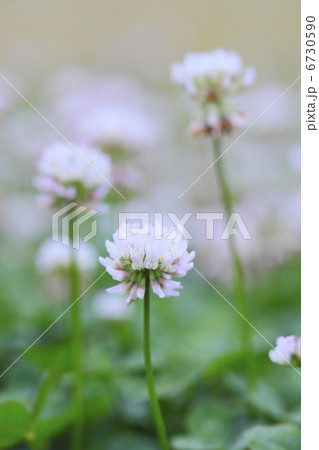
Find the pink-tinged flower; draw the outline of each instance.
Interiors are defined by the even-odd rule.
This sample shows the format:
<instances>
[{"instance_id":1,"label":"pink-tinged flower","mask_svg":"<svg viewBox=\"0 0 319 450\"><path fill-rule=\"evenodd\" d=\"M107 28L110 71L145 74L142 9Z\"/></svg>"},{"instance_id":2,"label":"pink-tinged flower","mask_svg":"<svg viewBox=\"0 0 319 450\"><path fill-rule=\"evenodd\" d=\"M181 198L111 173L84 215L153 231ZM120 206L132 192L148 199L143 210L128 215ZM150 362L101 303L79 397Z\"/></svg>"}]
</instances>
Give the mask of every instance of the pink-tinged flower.
<instances>
[{"instance_id":1,"label":"pink-tinged flower","mask_svg":"<svg viewBox=\"0 0 319 450\"><path fill-rule=\"evenodd\" d=\"M182 277L193 267L194 250L190 254L187 250L187 241L178 233L176 237L172 238L172 230L167 228L160 229L151 225L140 229L137 223L129 227L123 222L120 227L113 236L113 242L107 240L105 244L110 257L100 257L99 260L113 279L122 283L108 289L108 293L129 294L126 301L128 305L138 299L143 299L145 294L146 280L149 279L152 291L160 298L179 296L178 290L182 288L181 283L172 279L173 276Z\"/></svg>"},{"instance_id":2,"label":"pink-tinged flower","mask_svg":"<svg viewBox=\"0 0 319 450\"><path fill-rule=\"evenodd\" d=\"M270 360L275 363L282 365L301 365L301 337L294 335L284 337L278 337L276 341L276 345L275 349L269 351L269 356Z\"/></svg>"},{"instance_id":3,"label":"pink-tinged flower","mask_svg":"<svg viewBox=\"0 0 319 450\"><path fill-rule=\"evenodd\" d=\"M51 206L65 200L73 200L81 202L94 202L102 200L110 190L111 166L111 161L109 156L105 154L97 148L77 144L71 145L65 142L58 142L46 148L38 162L38 175L34 181L35 187L45 195L46 203Z\"/></svg>"}]
</instances>

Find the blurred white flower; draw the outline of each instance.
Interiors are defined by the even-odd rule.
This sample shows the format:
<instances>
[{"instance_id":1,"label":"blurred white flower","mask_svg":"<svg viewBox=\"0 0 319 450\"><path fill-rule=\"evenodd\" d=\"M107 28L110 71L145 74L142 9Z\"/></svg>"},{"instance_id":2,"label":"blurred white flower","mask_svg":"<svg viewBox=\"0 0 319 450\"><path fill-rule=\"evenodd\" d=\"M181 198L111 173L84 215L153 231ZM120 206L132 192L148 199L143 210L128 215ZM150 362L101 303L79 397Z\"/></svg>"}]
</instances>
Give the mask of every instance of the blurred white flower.
<instances>
[{"instance_id":1,"label":"blurred white flower","mask_svg":"<svg viewBox=\"0 0 319 450\"><path fill-rule=\"evenodd\" d=\"M96 315L101 318L108 320L115 320L117 321L126 319L128 316L128 310L125 306L125 303L120 300L118 296L107 295L104 291L97 294L93 300L93 309Z\"/></svg>"},{"instance_id":2,"label":"blurred white flower","mask_svg":"<svg viewBox=\"0 0 319 450\"><path fill-rule=\"evenodd\" d=\"M255 77L255 70L251 67L245 68L240 55L235 52L222 49L208 52L192 53L186 54L182 63L176 63L171 66L171 77L173 82L184 87L188 93L198 101L200 106L198 115L199 117L191 127L191 132L194 136L203 135L216 135L228 132L235 128L247 125L247 119L244 113L238 110L226 101L229 94L237 93L254 83Z\"/></svg>"},{"instance_id":3,"label":"blurred white flower","mask_svg":"<svg viewBox=\"0 0 319 450\"><path fill-rule=\"evenodd\" d=\"M151 225L142 229L136 224L128 227L123 222L120 227L113 235L114 242L106 241L106 248L112 258L99 258L100 263L106 267L106 271L117 281L122 281L120 284L108 289L107 292L121 294L128 291L129 295L126 301L129 306L134 300L144 299L146 278L149 276L152 291L161 298L180 295L175 289L182 289L181 283L173 280L171 276L183 277L193 266L194 252L188 253L187 248L187 242L178 232L176 237L171 238L171 233L177 233L167 228L160 229ZM134 228L138 228L139 235L134 232Z\"/></svg>"},{"instance_id":4,"label":"blurred white flower","mask_svg":"<svg viewBox=\"0 0 319 450\"><path fill-rule=\"evenodd\" d=\"M35 263L39 273L44 275L49 274L58 273L69 268L70 266L72 255L72 251L74 252L79 270L84 273L93 271L96 267L97 254L95 248L91 245L87 243L78 250L75 250L61 243L46 239L37 252Z\"/></svg>"},{"instance_id":5,"label":"blurred white flower","mask_svg":"<svg viewBox=\"0 0 319 450\"><path fill-rule=\"evenodd\" d=\"M269 351L269 357L272 362L282 365L290 365L288 364L296 365L300 365L301 361L301 337L294 335L284 337L278 337L276 341L276 347Z\"/></svg>"},{"instance_id":6,"label":"blurred white flower","mask_svg":"<svg viewBox=\"0 0 319 450\"><path fill-rule=\"evenodd\" d=\"M77 68L67 68L53 76L46 87L46 94L49 93L54 106L53 114L60 124L59 128L68 131L68 136L73 135L81 141L102 146L106 150L120 148L127 150L149 148L153 146L157 140L159 133L159 120L154 114L154 98L146 89L142 87L134 80L122 77L106 78L100 77L93 73Z\"/></svg>"},{"instance_id":7,"label":"blurred white flower","mask_svg":"<svg viewBox=\"0 0 319 450\"><path fill-rule=\"evenodd\" d=\"M218 49L214 51L194 53L187 53L184 57L183 62L173 64L171 68L171 78L173 82L184 87L190 95L199 96L202 100L217 101L220 97L224 95L252 85L255 80L255 70L251 67L245 68L240 55L233 51L229 51L222 49Z\"/></svg>"},{"instance_id":8,"label":"blurred white flower","mask_svg":"<svg viewBox=\"0 0 319 450\"><path fill-rule=\"evenodd\" d=\"M43 152L38 163L38 171L39 175L34 180L35 186L47 196L51 206L61 199L83 201L81 202L102 200L110 190L111 169L111 161L109 156L102 153L99 149L82 145L74 144L75 149L65 142L58 142L46 148Z\"/></svg>"},{"instance_id":9,"label":"blurred white flower","mask_svg":"<svg viewBox=\"0 0 319 450\"><path fill-rule=\"evenodd\" d=\"M115 105L104 105L100 107L96 107L91 111L79 118L75 125L76 131L86 142L97 144L103 147L118 148L129 150L133 148L136 149L146 148L152 144L154 133L154 128L148 117L139 111Z\"/></svg>"}]
</instances>

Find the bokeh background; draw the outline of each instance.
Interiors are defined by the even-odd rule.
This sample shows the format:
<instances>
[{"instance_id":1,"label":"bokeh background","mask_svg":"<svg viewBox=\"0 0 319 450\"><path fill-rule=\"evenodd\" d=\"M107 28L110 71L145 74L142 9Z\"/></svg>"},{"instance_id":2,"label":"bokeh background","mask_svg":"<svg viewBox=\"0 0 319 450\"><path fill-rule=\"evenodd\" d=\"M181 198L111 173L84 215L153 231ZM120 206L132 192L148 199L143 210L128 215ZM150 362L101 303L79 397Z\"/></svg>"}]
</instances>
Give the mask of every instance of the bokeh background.
<instances>
[{"instance_id":1,"label":"bokeh background","mask_svg":"<svg viewBox=\"0 0 319 450\"><path fill-rule=\"evenodd\" d=\"M67 288L63 273L52 275L39 268L38 249L51 234L51 213L39 206L33 184L37 160L43 149L61 137L17 92L15 88L69 140L103 139L103 128L96 126L105 107L114 124L113 130L128 152L111 152L117 185L128 194L125 202L112 193L108 215L99 218L98 234L90 243L97 255L105 255L103 243L116 230L119 212L174 212L180 216L187 212L222 211L213 167L178 201L179 196L213 161L209 140L195 140L188 135L187 128L195 107L170 81L169 68L187 52L207 50L222 47L240 52L245 64L256 67L257 77L255 86L233 100L254 122L300 75L300 3L294 0L246 1L193 0L155 1L33 1L2 0L0 4L0 50L1 54L0 85L1 262L0 323L1 373L67 308ZM269 345L252 329L256 378L255 386L248 396L243 379L244 355L240 352L237 315L219 295L193 271L183 282L184 288L179 299L153 300L153 355L158 388L174 449L248 448L257 449L275 448L267 436L283 426L290 440L289 449L298 448L297 425L299 421L299 375L292 370L273 365L268 358ZM300 334L300 289L299 248L300 212L299 193L300 171L300 86L297 82L223 157L232 186L236 205L252 237L249 241L237 239L246 270L251 322L273 345L278 335ZM138 302L126 311L123 298L107 298L103 290L113 282L106 275L81 299L85 324L85 448L114 450L125 449L158 449L147 398L142 359L142 305ZM2 402L15 400L27 415L31 409L42 379L54 366L59 368L41 415L40 433L47 448L69 448L70 427L74 417L70 410L70 369L68 361L69 318L67 314L0 379ZM205 242L203 223L192 219L187 223L194 237L189 246L196 251L196 267L233 303L228 243L221 240L221 227L216 229L216 240ZM28 438L16 432L0 438L0 448L29 448ZM103 271L92 254L82 276L83 291ZM240 135L240 130L225 139L224 146L229 145ZM0 405L0 419L7 415Z\"/></svg>"}]
</instances>

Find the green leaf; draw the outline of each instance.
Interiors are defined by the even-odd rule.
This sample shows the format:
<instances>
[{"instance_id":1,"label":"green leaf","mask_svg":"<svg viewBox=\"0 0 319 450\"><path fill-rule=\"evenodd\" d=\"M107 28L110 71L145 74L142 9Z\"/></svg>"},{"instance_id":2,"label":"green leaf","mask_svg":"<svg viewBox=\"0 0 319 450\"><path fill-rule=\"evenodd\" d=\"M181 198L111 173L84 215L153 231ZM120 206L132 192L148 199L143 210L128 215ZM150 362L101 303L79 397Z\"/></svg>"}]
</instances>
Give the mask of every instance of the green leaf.
<instances>
[{"instance_id":1,"label":"green leaf","mask_svg":"<svg viewBox=\"0 0 319 450\"><path fill-rule=\"evenodd\" d=\"M270 386L262 382L260 382L254 391L249 399L249 403L257 410L271 417L276 418L283 418L285 415L285 409L284 404L282 400L277 391Z\"/></svg>"},{"instance_id":2,"label":"green leaf","mask_svg":"<svg viewBox=\"0 0 319 450\"><path fill-rule=\"evenodd\" d=\"M232 427L231 423L235 416L240 414L240 411L235 403L228 402L228 403L215 400L208 396L207 399L202 398L190 408L190 412L186 420L186 428L190 435L199 437L209 442L213 442L220 445L226 441L230 436Z\"/></svg>"},{"instance_id":3,"label":"green leaf","mask_svg":"<svg viewBox=\"0 0 319 450\"><path fill-rule=\"evenodd\" d=\"M233 450L276 450L299 450L301 445L301 435L299 427L287 424L282 424L270 426L262 425L251 428L245 432L240 440Z\"/></svg>"},{"instance_id":4,"label":"green leaf","mask_svg":"<svg viewBox=\"0 0 319 450\"><path fill-rule=\"evenodd\" d=\"M59 385L58 388L52 389L47 399L45 407L37 424L36 431L36 438L39 443L58 435L72 423L79 412L70 407L66 408L68 391L67 386ZM113 383L100 379L95 379L95 374L90 373L85 379L83 405L83 413L86 421L92 420L100 415L104 415L108 413L114 401L115 395L115 389Z\"/></svg>"},{"instance_id":5,"label":"green leaf","mask_svg":"<svg viewBox=\"0 0 319 450\"><path fill-rule=\"evenodd\" d=\"M0 436L0 448L4 448L12 446L24 441L31 439L31 433L30 435L31 425L31 417L29 413L23 404L16 401L10 400L0 404L0 427L1 431Z\"/></svg>"},{"instance_id":6,"label":"green leaf","mask_svg":"<svg viewBox=\"0 0 319 450\"><path fill-rule=\"evenodd\" d=\"M59 416L54 417L50 417L45 419L38 422L36 429L36 436L37 442L41 442L51 438L59 434L72 423L75 415L73 409L68 410L63 412L58 415Z\"/></svg>"},{"instance_id":7,"label":"green leaf","mask_svg":"<svg viewBox=\"0 0 319 450\"><path fill-rule=\"evenodd\" d=\"M239 367L244 363L246 356L244 352L240 352L229 352L215 359L209 363L206 369L205 374L206 378L210 379L215 378L219 376L229 370Z\"/></svg>"},{"instance_id":8,"label":"green leaf","mask_svg":"<svg viewBox=\"0 0 319 450\"><path fill-rule=\"evenodd\" d=\"M301 407L300 405L294 409L286 414L286 420L290 422L294 422L296 424L300 425L301 423Z\"/></svg>"},{"instance_id":9,"label":"green leaf","mask_svg":"<svg viewBox=\"0 0 319 450\"><path fill-rule=\"evenodd\" d=\"M100 415L107 415L114 403L116 396L116 392L115 387L113 383L100 380L91 380L93 379L87 381L84 392L84 413L87 420L92 420Z\"/></svg>"}]
</instances>

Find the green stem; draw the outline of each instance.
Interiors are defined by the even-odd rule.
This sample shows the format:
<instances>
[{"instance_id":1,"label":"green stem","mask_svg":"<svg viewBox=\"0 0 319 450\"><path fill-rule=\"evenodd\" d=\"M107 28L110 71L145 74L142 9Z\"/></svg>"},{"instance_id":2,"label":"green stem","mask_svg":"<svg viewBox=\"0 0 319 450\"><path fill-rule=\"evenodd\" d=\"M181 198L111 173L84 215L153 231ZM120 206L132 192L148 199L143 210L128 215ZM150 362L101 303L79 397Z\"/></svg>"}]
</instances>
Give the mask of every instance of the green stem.
<instances>
[{"instance_id":1,"label":"green stem","mask_svg":"<svg viewBox=\"0 0 319 450\"><path fill-rule=\"evenodd\" d=\"M233 271L233 277L234 291L237 302L237 306L240 313L248 320L249 312L245 287L245 282L244 269L234 240L234 236L230 234L228 241L232 259ZM213 138L213 151L215 160L215 164L218 181L220 188L223 202L226 213L229 219L233 211L233 201L230 186L227 179L223 163L221 149L221 138ZM248 360L247 369L251 374L250 364L252 349L250 330L249 324L242 318L238 315L241 334L241 338L243 350L249 354L247 356Z\"/></svg>"},{"instance_id":2,"label":"green stem","mask_svg":"<svg viewBox=\"0 0 319 450\"><path fill-rule=\"evenodd\" d=\"M78 300L80 293L80 276L77 264L76 255L76 250L71 247L70 282L70 300L72 307L70 308L71 316L71 347L73 371L73 408L75 416L75 420L72 432L72 450L78 450L82 448L83 414L83 381L82 377L83 365L83 357L82 353L83 343L83 335L80 302ZM73 241L73 223L70 223L70 244L72 247Z\"/></svg>"},{"instance_id":3,"label":"green stem","mask_svg":"<svg viewBox=\"0 0 319 450\"><path fill-rule=\"evenodd\" d=\"M32 413L32 417L34 425L35 426L44 406L51 388L56 376L56 371L54 367L48 370L43 379L38 390L33 406Z\"/></svg>"},{"instance_id":4,"label":"green stem","mask_svg":"<svg viewBox=\"0 0 319 450\"><path fill-rule=\"evenodd\" d=\"M57 374L57 368L54 366L48 370L42 380L38 390L33 404L32 411L32 429L30 443L30 447L34 450L42 450L47 449L49 444L47 440L39 441L37 440L36 431L39 417L42 411L55 379Z\"/></svg>"},{"instance_id":5,"label":"green stem","mask_svg":"<svg viewBox=\"0 0 319 450\"><path fill-rule=\"evenodd\" d=\"M144 299L144 356L148 391L151 405L156 426L158 435L162 450L167 450L169 449L167 436L163 419L155 388L154 378L151 359L150 332L150 287L149 276L146 281L146 287Z\"/></svg>"}]
</instances>

